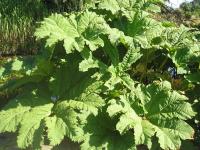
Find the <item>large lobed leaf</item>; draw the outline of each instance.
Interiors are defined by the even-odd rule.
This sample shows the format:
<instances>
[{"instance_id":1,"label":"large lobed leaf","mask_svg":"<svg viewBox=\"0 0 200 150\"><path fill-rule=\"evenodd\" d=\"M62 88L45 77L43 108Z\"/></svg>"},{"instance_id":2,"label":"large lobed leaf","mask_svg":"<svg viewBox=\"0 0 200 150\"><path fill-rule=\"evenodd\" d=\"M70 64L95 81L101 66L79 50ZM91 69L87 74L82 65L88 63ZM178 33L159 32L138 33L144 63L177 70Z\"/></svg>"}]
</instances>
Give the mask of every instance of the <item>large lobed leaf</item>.
<instances>
[{"instance_id":1,"label":"large lobed leaf","mask_svg":"<svg viewBox=\"0 0 200 150\"><path fill-rule=\"evenodd\" d=\"M37 144L32 146L34 146L39 147L37 146L41 144L34 141L36 140L37 141L39 137L37 137L43 134L43 132L40 128L42 127L42 120L46 117L51 114L51 110L53 106L53 105L50 100L46 99L47 98L38 97L34 94L30 94L28 93L21 97L18 97L10 101L10 102L5 108L5 109L0 112L0 132L13 132L17 130L19 127L19 134L17 140L18 146L21 148L25 148L33 144ZM40 133L37 132L40 131Z\"/></svg>"},{"instance_id":2,"label":"large lobed leaf","mask_svg":"<svg viewBox=\"0 0 200 150\"><path fill-rule=\"evenodd\" d=\"M192 139L194 130L186 123L186 119L191 119L195 114L192 109L191 104L187 102L187 97L172 89L170 83L166 81L153 83L145 86L134 80L135 76L131 74L134 64L139 63L149 63L151 59L144 62L142 58L151 56L158 50L167 51L168 56L178 68L187 71L187 62L191 60L199 61L199 42L194 38L194 34L189 34L189 29L182 26L181 28L173 27L165 28L161 23L149 18L149 11L154 12L159 11L158 7L153 3L160 0L104 0L95 2L90 1L90 4L96 4L89 10L84 10L78 13L68 14L63 15L55 14L47 18L41 23L41 27L37 29L35 36L39 39L46 39L46 46L51 54L51 57L47 59L42 55L35 67L28 70L23 65L20 60L15 60L11 65L11 70L24 73L26 75L10 85L1 86L0 89L15 89L31 83L35 83L34 87L27 89L28 93L17 97L8 104L0 113L0 132L14 132L19 131L17 143L20 148L27 148L31 146L34 149L40 149L46 134L50 144L54 146L59 144L65 136L76 142L81 142L81 149L86 150L91 149L128 150L126 149L135 150L137 146L142 144L147 145L150 150L153 139L157 136L161 149L180 149L181 140ZM52 52L59 42L63 42L66 53L62 60ZM188 75L184 76L191 82L197 82L198 72L195 76ZM94 55L103 49L103 55L99 56ZM5 73L5 69L0 69L0 74ZM45 87L40 90L38 84Z\"/></svg>"},{"instance_id":3,"label":"large lobed leaf","mask_svg":"<svg viewBox=\"0 0 200 150\"><path fill-rule=\"evenodd\" d=\"M127 134L121 135L120 135L118 131L114 128L115 122L115 120L112 120L105 112L105 110L101 112L99 112L98 116L94 117L95 116L89 116L87 120L88 123L83 127L86 138L81 146L81 149L84 150L89 150L87 149L96 150L108 149L111 150L136 150L136 147L134 141L134 137L132 133L130 132L125 133Z\"/></svg>"},{"instance_id":4,"label":"large lobed leaf","mask_svg":"<svg viewBox=\"0 0 200 150\"><path fill-rule=\"evenodd\" d=\"M94 51L95 50L99 47L102 47L104 43L100 36L101 35L106 33L106 23L102 17L92 12L87 11L85 12L80 14L76 16L72 14L68 17L65 17L59 14L55 14L44 20L40 28L38 28L35 34L38 38L47 38L47 40L46 45L51 47L52 46L58 43L58 41L62 41L64 42L64 46L67 53L70 53L75 50L82 51L85 45L89 46L90 49Z\"/></svg>"},{"instance_id":5,"label":"large lobed leaf","mask_svg":"<svg viewBox=\"0 0 200 150\"><path fill-rule=\"evenodd\" d=\"M152 144L151 139L155 133L158 138L161 148L166 149L175 149L180 148L181 143L181 139L192 139L194 132L193 130L184 120L188 119L194 116L195 114L192 109L190 104L186 102L187 98L175 91L172 92L170 84L167 82L163 82L159 83L155 83L146 87L139 86L131 93L127 96L121 96L120 101L112 100L107 110L110 116L112 117L118 114L121 114L119 121L116 126L116 128L122 135L131 129L134 129L134 133L135 139L136 144L146 144L150 148Z\"/></svg>"}]
</instances>

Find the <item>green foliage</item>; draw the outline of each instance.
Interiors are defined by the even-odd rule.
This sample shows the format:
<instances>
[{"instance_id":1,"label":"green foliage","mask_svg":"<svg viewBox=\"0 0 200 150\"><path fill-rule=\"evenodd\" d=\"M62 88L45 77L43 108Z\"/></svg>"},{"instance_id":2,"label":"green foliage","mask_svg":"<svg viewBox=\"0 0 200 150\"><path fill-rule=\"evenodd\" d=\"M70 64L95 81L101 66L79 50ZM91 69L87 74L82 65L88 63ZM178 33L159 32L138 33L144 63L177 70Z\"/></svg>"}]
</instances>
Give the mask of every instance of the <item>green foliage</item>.
<instances>
[{"instance_id":1,"label":"green foliage","mask_svg":"<svg viewBox=\"0 0 200 150\"><path fill-rule=\"evenodd\" d=\"M38 39L46 40L46 47L41 54L33 58L32 65L27 65L26 59L17 59L6 64L0 70L4 83L0 85L0 92L21 90L0 112L0 132L18 132L17 144L19 148L41 149L41 145L45 143L54 146L58 145L66 137L71 140L79 143L82 150L94 149L125 150L136 150L138 146L145 145L150 149L156 145L163 149L179 149L183 140L193 140L195 130L188 124L188 119L192 120L196 114L193 109L195 98L186 93L199 85L198 79L200 56L199 42L196 37L199 33L183 26L179 27L166 26L151 18L151 13L157 12L160 8L155 4L162 1L154 0L145 1L137 0L105 0L101 1L88 1L82 11L64 15L54 14L45 19L41 23L35 34ZM10 72L17 72L17 78L9 80Z\"/></svg>"},{"instance_id":2,"label":"green foliage","mask_svg":"<svg viewBox=\"0 0 200 150\"><path fill-rule=\"evenodd\" d=\"M186 102L187 98L174 91L175 92L170 92L171 88L169 83L165 81L166 82L156 83L152 84L146 87L138 87L133 91L129 94L124 96L120 96L120 103L115 100L111 100L107 111L111 117L122 115L119 118L119 122L117 123L116 128L121 134L125 133L130 130L134 128L135 142L137 144L147 144L150 149L152 145L151 140L152 136L156 135L162 149L174 149L179 148L181 144L179 139L188 139L192 138L193 134L193 129L189 125L182 121L190 118L195 115L191 108L190 104Z\"/></svg>"},{"instance_id":3,"label":"green foliage","mask_svg":"<svg viewBox=\"0 0 200 150\"><path fill-rule=\"evenodd\" d=\"M115 129L115 126L116 120L111 119L106 112L99 112L98 116L94 117L95 116L89 116L88 118L88 122L84 128L85 133L87 133L86 136L87 136L82 145L81 143L81 149L85 150L89 149L93 150L94 149L102 150L100 149L108 149L115 150L113 149L126 150L135 150L134 136L133 132L130 131L122 135Z\"/></svg>"},{"instance_id":4,"label":"green foliage","mask_svg":"<svg viewBox=\"0 0 200 150\"><path fill-rule=\"evenodd\" d=\"M184 13L189 13L190 17L193 15L196 15L194 16L199 17L200 16L199 12L200 8L200 4L198 0L195 0L189 3L184 3L181 5L181 9L182 11L183 9Z\"/></svg>"},{"instance_id":5,"label":"green foliage","mask_svg":"<svg viewBox=\"0 0 200 150\"><path fill-rule=\"evenodd\" d=\"M194 0L190 2L186 2L182 4L181 5L179 9L182 14L186 19L187 20L183 22L189 26L196 27L194 28L199 28L200 20L200 2L198 0Z\"/></svg>"}]
</instances>

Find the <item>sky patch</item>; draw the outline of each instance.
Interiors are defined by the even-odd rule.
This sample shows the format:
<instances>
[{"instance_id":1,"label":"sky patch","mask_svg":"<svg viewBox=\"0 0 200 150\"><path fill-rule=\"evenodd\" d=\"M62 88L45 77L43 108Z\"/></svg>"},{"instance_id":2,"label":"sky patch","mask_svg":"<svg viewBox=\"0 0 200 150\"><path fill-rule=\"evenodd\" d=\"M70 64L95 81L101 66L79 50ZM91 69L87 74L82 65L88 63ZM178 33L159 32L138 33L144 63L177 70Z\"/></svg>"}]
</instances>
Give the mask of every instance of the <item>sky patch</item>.
<instances>
[{"instance_id":1,"label":"sky patch","mask_svg":"<svg viewBox=\"0 0 200 150\"><path fill-rule=\"evenodd\" d=\"M179 8L181 4L185 2L190 2L194 0L169 0L169 2L167 2L167 5L173 8Z\"/></svg>"}]
</instances>

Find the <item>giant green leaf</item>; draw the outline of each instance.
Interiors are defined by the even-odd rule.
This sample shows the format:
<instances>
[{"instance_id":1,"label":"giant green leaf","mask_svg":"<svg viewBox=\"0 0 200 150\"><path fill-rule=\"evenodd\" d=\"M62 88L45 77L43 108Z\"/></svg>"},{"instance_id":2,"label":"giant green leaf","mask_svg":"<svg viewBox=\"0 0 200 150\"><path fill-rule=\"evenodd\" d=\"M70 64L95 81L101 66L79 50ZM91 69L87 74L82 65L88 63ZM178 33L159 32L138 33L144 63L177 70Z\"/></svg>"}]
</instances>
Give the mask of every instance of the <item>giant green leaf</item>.
<instances>
[{"instance_id":1,"label":"giant green leaf","mask_svg":"<svg viewBox=\"0 0 200 150\"><path fill-rule=\"evenodd\" d=\"M99 47L103 46L103 41L100 37L99 35L104 34L105 34L105 28L106 24L104 20L101 16L99 16L92 12L86 11L82 13L81 12L78 16L72 15L68 16L70 17L65 17L59 14L55 14L50 16L50 17L45 19L42 23L40 28L38 28L35 34L38 38L47 38L47 42L46 45L48 46L52 46L59 42L57 41L62 41L64 42L64 46L67 53L70 53L75 50L82 51L85 45L85 44L89 46L91 50L95 50Z\"/></svg>"},{"instance_id":2,"label":"giant green leaf","mask_svg":"<svg viewBox=\"0 0 200 150\"><path fill-rule=\"evenodd\" d=\"M32 144L34 141L34 134L38 131L42 123L42 119L43 119L51 114L51 109L53 106L53 104L51 103L47 103L47 104L39 106L37 106L33 108L23 116L23 118L22 122L20 122L19 134L17 138L17 142L19 147L21 148L25 148ZM41 131L40 135L44 134L43 133L43 131ZM37 137L35 137L35 138L39 138Z\"/></svg>"},{"instance_id":3,"label":"giant green leaf","mask_svg":"<svg viewBox=\"0 0 200 150\"><path fill-rule=\"evenodd\" d=\"M46 117L51 114L51 109L53 105L50 100L45 97L37 97L37 95L28 93L23 96L18 97L11 101L0 113L0 123L1 128L0 132L7 132L5 131L11 132L15 131L19 128L19 133L17 142L19 147L21 148L25 148L31 145L33 145L37 147L39 147L40 142L36 142L39 137L39 136L43 135L43 130L41 130L42 126L42 120Z\"/></svg>"},{"instance_id":4,"label":"giant green leaf","mask_svg":"<svg viewBox=\"0 0 200 150\"><path fill-rule=\"evenodd\" d=\"M87 122L88 122L84 128L86 139L82 145L81 144L81 149L84 150L89 150L87 149L96 150L106 149L113 150L136 150L136 148L134 142L134 137L132 133L130 132L127 133L123 135L119 135L121 134L115 129L115 121L109 118L109 116L107 116L105 112L99 112L98 116L95 117L91 116L88 118Z\"/></svg>"},{"instance_id":5,"label":"giant green leaf","mask_svg":"<svg viewBox=\"0 0 200 150\"><path fill-rule=\"evenodd\" d=\"M158 138L161 148L166 149L176 149L180 147L181 143L181 139L192 139L194 131L184 120L188 119L194 116L195 114L192 109L190 103L186 102L187 98L175 91L171 92L171 87L169 83L164 81L160 83L155 83L148 86L147 87L139 86L128 96L120 96L120 101L114 100L111 101L107 110L111 117L121 114L117 123L116 128L121 134L123 134L132 129L134 129L135 143L138 144L146 144L150 149L152 144L150 139L156 134Z\"/></svg>"},{"instance_id":6,"label":"giant green leaf","mask_svg":"<svg viewBox=\"0 0 200 150\"><path fill-rule=\"evenodd\" d=\"M55 116L53 117L48 117L45 119L45 123L47 128L47 132L48 138L50 140L50 144L52 145L56 145L61 143L60 142L64 139L64 137L66 134L67 133L66 130L67 127L65 123L62 119Z\"/></svg>"}]
</instances>

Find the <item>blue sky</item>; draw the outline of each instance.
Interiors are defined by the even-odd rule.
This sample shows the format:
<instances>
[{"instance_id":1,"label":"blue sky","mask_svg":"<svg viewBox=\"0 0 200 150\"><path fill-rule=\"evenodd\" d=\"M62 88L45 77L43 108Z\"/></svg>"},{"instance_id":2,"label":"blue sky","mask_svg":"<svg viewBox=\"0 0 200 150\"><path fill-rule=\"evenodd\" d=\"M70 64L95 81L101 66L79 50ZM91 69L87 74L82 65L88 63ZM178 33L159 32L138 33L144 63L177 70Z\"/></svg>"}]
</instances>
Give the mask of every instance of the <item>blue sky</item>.
<instances>
[{"instance_id":1,"label":"blue sky","mask_svg":"<svg viewBox=\"0 0 200 150\"><path fill-rule=\"evenodd\" d=\"M166 4L174 8L178 8L179 7L181 3L186 2L191 2L193 0L168 0L171 2Z\"/></svg>"}]
</instances>

